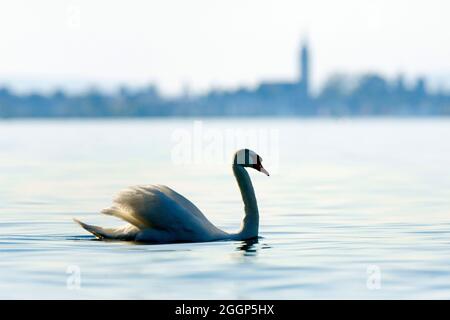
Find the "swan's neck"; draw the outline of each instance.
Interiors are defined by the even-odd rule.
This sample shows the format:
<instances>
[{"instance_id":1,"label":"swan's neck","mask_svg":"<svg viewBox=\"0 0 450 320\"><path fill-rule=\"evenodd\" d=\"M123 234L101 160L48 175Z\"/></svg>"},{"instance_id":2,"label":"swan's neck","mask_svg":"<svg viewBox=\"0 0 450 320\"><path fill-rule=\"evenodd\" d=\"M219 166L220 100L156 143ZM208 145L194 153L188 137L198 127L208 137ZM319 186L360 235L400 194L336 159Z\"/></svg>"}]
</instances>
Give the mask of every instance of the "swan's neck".
<instances>
[{"instance_id":1,"label":"swan's neck","mask_svg":"<svg viewBox=\"0 0 450 320\"><path fill-rule=\"evenodd\" d=\"M237 181L242 197L245 207L245 215L242 223L241 230L235 235L239 240L243 240L253 238L258 236L259 220L259 215L257 203L252 183L248 174L244 167L237 165L233 165L233 171Z\"/></svg>"}]
</instances>

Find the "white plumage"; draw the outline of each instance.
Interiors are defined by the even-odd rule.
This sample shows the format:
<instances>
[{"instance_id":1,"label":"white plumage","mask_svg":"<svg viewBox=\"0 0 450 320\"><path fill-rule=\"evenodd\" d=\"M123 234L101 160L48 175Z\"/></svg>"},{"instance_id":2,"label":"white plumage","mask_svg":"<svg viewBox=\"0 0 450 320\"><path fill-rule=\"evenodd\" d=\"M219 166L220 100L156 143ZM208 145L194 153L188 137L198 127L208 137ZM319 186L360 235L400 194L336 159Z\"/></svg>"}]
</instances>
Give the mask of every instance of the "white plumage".
<instances>
[{"instance_id":1,"label":"white plumage","mask_svg":"<svg viewBox=\"0 0 450 320\"><path fill-rule=\"evenodd\" d=\"M227 233L214 226L194 204L180 194L165 185L142 185L130 187L120 192L113 201L113 205L100 211L105 214L115 216L129 223L125 226L117 228L105 228L89 225L74 219L78 223L85 229L101 239L110 239L151 242L158 243L189 242L199 242L231 239L242 240L258 236L259 213L253 187L249 176L244 167L250 167L268 174L261 164L262 159L252 151L245 148L235 153L233 164L233 171L239 186L245 206L245 215L241 230L236 233Z\"/></svg>"}]
</instances>

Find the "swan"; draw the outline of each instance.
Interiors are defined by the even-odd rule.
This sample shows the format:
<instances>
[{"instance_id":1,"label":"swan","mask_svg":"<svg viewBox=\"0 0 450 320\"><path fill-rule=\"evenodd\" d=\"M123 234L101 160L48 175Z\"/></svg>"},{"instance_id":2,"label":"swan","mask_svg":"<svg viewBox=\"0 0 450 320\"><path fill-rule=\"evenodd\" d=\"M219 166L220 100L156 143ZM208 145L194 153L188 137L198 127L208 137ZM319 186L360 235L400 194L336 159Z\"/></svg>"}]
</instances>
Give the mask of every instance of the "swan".
<instances>
[{"instance_id":1,"label":"swan","mask_svg":"<svg viewBox=\"0 0 450 320\"><path fill-rule=\"evenodd\" d=\"M116 228L105 228L84 223L76 219L73 220L86 230L100 239L107 239L159 243L192 242L203 242L223 240L246 240L258 237L259 221L259 212L256 197L250 177L245 168L252 168L269 176L269 174L262 165L262 158L253 151L248 149L241 149L236 152L233 159L232 169L242 196L245 213L240 230L236 233L228 233L214 226L194 204L180 194L165 185L141 185L130 187L120 192L113 201L113 205L101 211L101 213L114 216L122 219L129 223L124 226Z\"/></svg>"}]
</instances>

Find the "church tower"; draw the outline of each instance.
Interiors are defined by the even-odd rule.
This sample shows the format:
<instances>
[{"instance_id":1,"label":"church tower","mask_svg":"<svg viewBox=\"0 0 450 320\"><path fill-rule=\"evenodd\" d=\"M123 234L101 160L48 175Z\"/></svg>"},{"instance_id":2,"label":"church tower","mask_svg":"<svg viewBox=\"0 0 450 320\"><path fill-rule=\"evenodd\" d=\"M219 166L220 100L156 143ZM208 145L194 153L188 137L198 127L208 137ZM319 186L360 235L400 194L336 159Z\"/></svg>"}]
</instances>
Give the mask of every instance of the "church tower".
<instances>
[{"instance_id":1,"label":"church tower","mask_svg":"<svg viewBox=\"0 0 450 320\"><path fill-rule=\"evenodd\" d=\"M309 50L308 45L306 41L303 41L300 51L299 64L300 71L299 74L300 76L299 83L301 86L305 95L305 96L309 97L310 83L310 73Z\"/></svg>"}]
</instances>

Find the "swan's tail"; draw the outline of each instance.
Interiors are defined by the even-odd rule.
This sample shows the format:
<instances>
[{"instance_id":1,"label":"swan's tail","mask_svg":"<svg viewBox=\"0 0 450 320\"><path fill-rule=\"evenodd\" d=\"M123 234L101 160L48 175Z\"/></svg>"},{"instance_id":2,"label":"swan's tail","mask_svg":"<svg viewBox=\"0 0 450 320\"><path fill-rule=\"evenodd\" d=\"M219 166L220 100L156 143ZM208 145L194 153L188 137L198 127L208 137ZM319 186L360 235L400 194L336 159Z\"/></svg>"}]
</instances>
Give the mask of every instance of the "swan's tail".
<instances>
[{"instance_id":1,"label":"swan's tail","mask_svg":"<svg viewBox=\"0 0 450 320\"><path fill-rule=\"evenodd\" d=\"M139 229L132 225L126 225L122 227L114 228L105 228L84 223L74 218L73 220L83 228L87 231L91 233L95 236L100 239L130 240L129 241L134 240L136 236L139 231Z\"/></svg>"}]
</instances>

